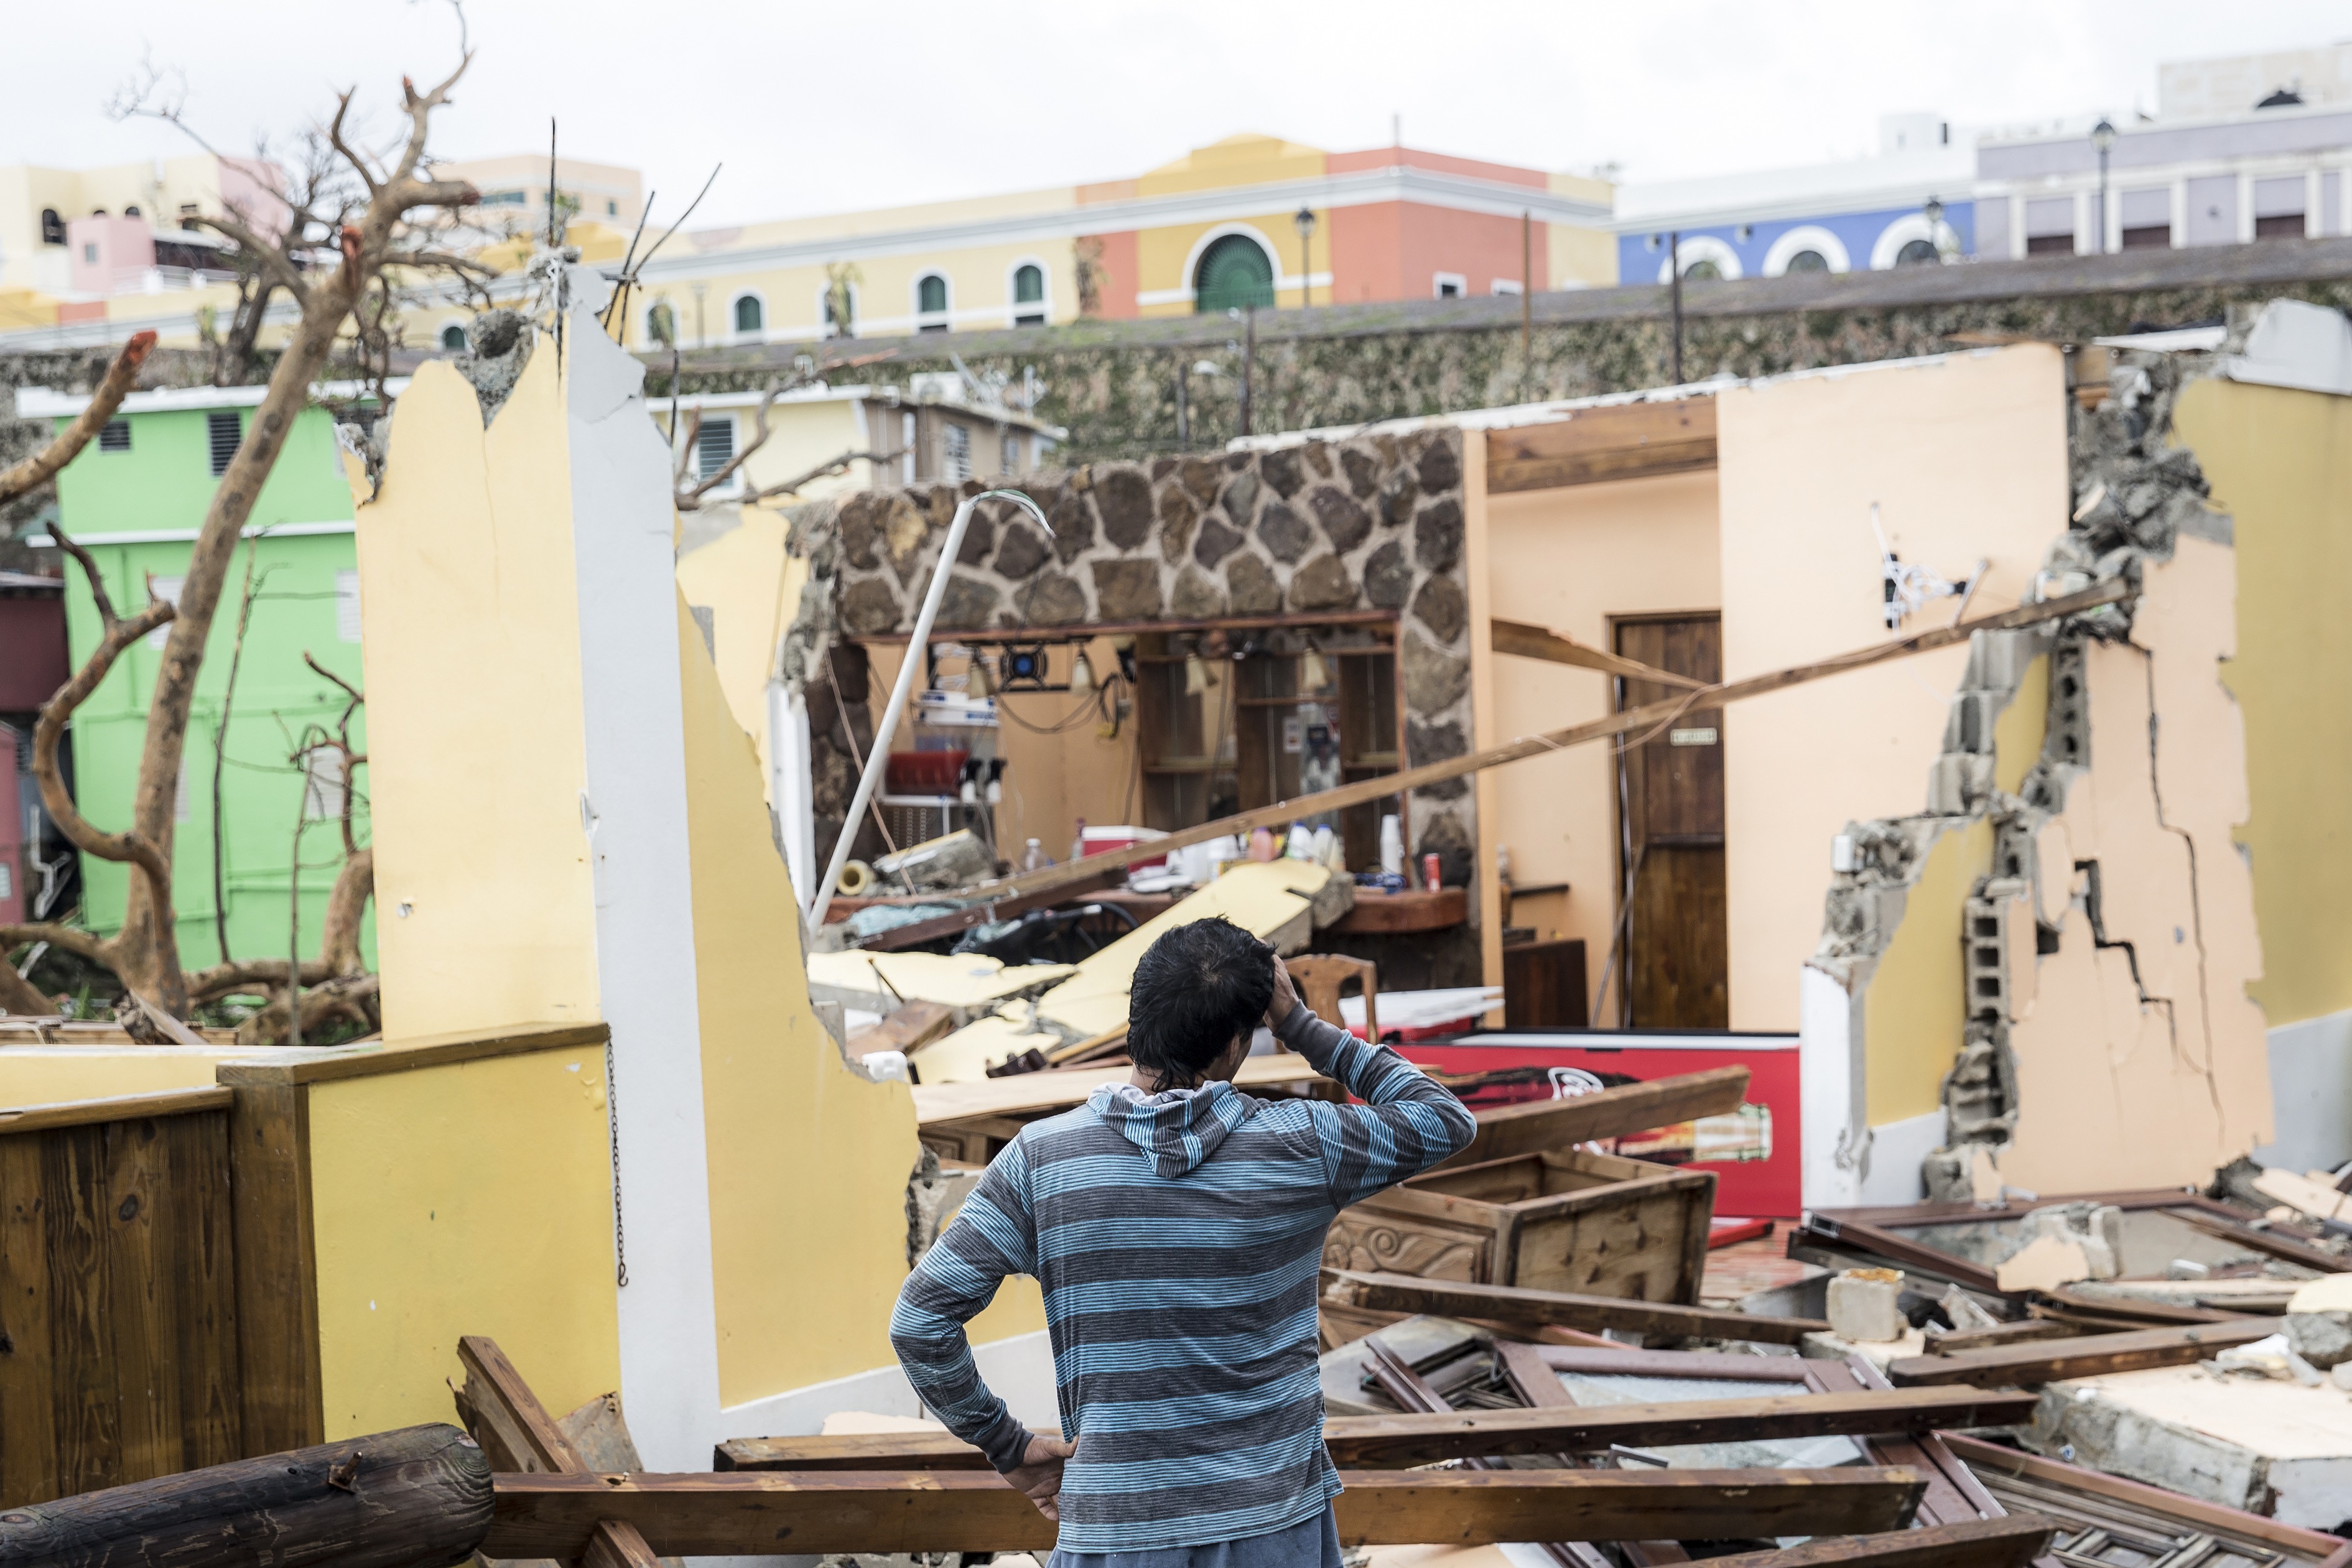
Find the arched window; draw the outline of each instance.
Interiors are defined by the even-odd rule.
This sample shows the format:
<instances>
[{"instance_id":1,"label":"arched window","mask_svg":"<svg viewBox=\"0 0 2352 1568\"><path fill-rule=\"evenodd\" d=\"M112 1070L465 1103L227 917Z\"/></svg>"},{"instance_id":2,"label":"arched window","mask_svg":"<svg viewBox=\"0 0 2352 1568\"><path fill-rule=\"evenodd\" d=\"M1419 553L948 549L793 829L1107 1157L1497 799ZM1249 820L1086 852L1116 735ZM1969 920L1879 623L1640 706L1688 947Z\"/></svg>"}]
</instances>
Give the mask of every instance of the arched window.
<instances>
[{"instance_id":1,"label":"arched window","mask_svg":"<svg viewBox=\"0 0 2352 1568\"><path fill-rule=\"evenodd\" d=\"M41 214L41 242L46 245L65 246L68 242L68 235L65 224L56 208L43 208Z\"/></svg>"},{"instance_id":2,"label":"arched window","mask_svg":"<svg viewBox=\"0 0 2352 1568\"><path fill-rule=\"evenodd\" d=\"M101 207L93 207L90 215L95 216L105 216L109 215L107 208Z\"/></svg>"},{"instance_id":3,"label":"arched window","mask_svg":"<svg viewBox=\"0 0 2352 1568\"><path fill-rule=\"evenodd\" d=\"M736 298L733 305L734 330L740 334L753 334L763 331L763 307L757 296L744 295Z\"/></svg>"},{"instance_id":4,"label":"arched window","mask_svg":"<svg viewBox=\"0 0 2352 1568\"><path fill-rule=\"evenodd\" d=\"M927 273L917 279L915 300L918 331L939 332L950 329L948 316L950 298L948 281L942 274Z\"/></svg>"},{"instance_id":5,"label":"arched window","mask_svg":"<svg viewBox=\"0 0 2352 1568\"><path fill-rule=\"evenodd\" d=\"M1016 268L1013 274L1014 326L1043 326L1046 321L1045 308L1045 276L1042 267L1025 263Z\"/></svg>"},{"instance_id":6,"label":"arched window","mask_svg":"<svg viewBox=\"0 0 2352 1568\"><path fill-rule=\"evenodd\" d=\"M1832 269L1828 259L1818 251L1806 248L1790 256L1784 270L1788 273L1826 273Z\"/></svg>"},{"instance_id":7,"label":"arched window","mask_svg":"<svg viewBox=\"0 0 2352 1568\"><path fill-rule=\"evenodd\" d=\"M646 319L646 335L652 342L664 346L672 346L676 341L676 317L671 306L667 300L657 300L647 309Z\"/></svg>"},{"instance_id":8,"label":"arched window","mask_svg":"<svg viewBox=\"0 0 2352 1568\"><path fill-rule=\"evenodd\" d=\"M1932 265L1940 262L1940 255L1935 244L1926 239L1913 239L1903 245L1895 258L1895 266Z\"/></svg>"},{"instance_id":9,"label":"arched window","mask_svg":"<svg viewBox=\"0 0 2352 1568\"><path fill-rule=\"evenodd\" d=\"M1265 250L1247 235L1228 235L1213 242L1200 258L1193 281L1196 312L1221 313L1233 308L1271 308L1275 302L1273 269Z\"/></svg>"},{"instance_id":10,"label":"arched window","mask_svg":"<svg viewBox=\"0 0 2352 1568\"><path fill-rule=\"evenodd\" d=\"M442 349L453 352L464 352L467 345L465 330L460 323L451 322L442 329L439 339Z\"/></svg>"},{"instance_id":11,"label":"arched window","mask_svg":"<svg viewBox=\"0 0 2352 1568\"><path fill-rule=\"evenodd\" d=\"M128 204L124 209L124 215L128 217L138 217L142 215L142 209L138 204Z\"/></svg>"},{"instance_id":12,"label":"arched window","mask_svg":"<svg viewBox=\"0 0 2352 1568\"><path fill-rule=\"evenodd\" d=\"M1683 276L1686 281L1722 280L1723 275L1720 267L1712 259L1700 259L1685 266Z\"/></svg>"}]
</instances>

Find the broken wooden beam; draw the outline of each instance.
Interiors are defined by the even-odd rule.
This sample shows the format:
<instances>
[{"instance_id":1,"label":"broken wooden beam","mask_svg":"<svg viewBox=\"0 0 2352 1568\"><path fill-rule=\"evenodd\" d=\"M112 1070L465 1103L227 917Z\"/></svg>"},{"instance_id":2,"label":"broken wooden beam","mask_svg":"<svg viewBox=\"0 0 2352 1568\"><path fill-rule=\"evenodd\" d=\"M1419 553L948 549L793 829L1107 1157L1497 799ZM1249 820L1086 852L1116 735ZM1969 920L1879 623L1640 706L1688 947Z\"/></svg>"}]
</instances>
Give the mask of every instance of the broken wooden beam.
<instances>
[{"instance_id":1,"label":"broken wooden beam","mask_svg":"<svg viewBox=\"0 0 2352 1568\"><path fill-rule=\"evenodd\" d=\"M1734 1311L1382 1273L1326 1269L1326 1301L1362 1309L1479 1319L1528 1329L1553 1326L1587 1331L1610 1330L1795 1344L1807 1333L1829 1331L1827 1321L1754 1315Z\"/></svg>"},{"instance_id":2,"label":"broken wooden beam","mask_svg":"<svg viewBox=\"0 0 2352 1568\"><path fill-rule=\"evenodd\" d=\"M445 1568L475 1552L492 1523L494 1486L490 1460L476 1441L455 1427L435 1423L247 1459L0 1511L0 1561L15 1568L134 1568L168 1563L173 1568L252 1568L255 1563L334 1564L336 1568Z\"/></svg>"},{"instance_id":3,"label":"broken wooden beam","mask_svg":"<svg viewBox=\"0 0 2352 1568\"><path fill-rule=\"evenodd\" d=\"M1925 1335L1927 1353L1931 1355L1949 1355L1974 1351L2077 1336L2083 1332L2077 1325L2051 1319L2031 1318L1982 1328L1940 1332L1929 1327Z\"/></svg>"},{"instance_id":4,"label":"broken wooden beam","mask_svg":"<svg viewBox=\"0 0 2352 1568\"><path fill-rule=\"evenodd\" d=\"M1873 1568L2024 1568L2047 1549L2057 1529L2052 1521L2025 1514L1966 1521L1897 1532L1858 1536L1823 1536L1780 1550L1707 1559L1707 1568L1834 1568L1847 1564L1866 1564Z\"/></svg>"},{"instance_id":5,"label":"broken wooden beam","mask_svg":"<svg viewBox=\"0 0 2352 1568\"><path fill-rule=\"evenodd\" d=\"M1580 643L1542 627L1496 618L1489 622L1494 652L1585 668L1625 678L1682 689L1703 689L1708 683L1696 678L1669 672Z\"/></svg>"},{"instance_id":6,"label":"broken wooden beam","mask_svg":"<svg viewBox=\"0 0 2352 1568\"><path fill-rule=\"evenodd\" d=\"M1005 896L958 908L948 914L890 928L856 940L856 946L865 951L901 951L961 933L971 928L1122 885L1128 877L1124 865L1094 870L1039 893ZM946 889L937 898L918 898L920 903L956 903L960 897L959 890Z\"/></svg>"},{"instance_id":7,"label":"broken wooden beam","mask_svg":"<svg viewBox=\"0 0 2352 1568\"><path fill-rule=\"evenodd\" d=\"M1329 1418L1325 1441L1336 1465L1365 1469L1409 1468L1454 1458L1605 1451L1614 1444L1638 1448L1802 1438L1835 1435L1916 1435L1944 1427L2002 1427L2030 1420L2038 1399L2030 1393L1921 1388L1770 1396L1658 1404L1468 1410ZM915 1432L733 1439L717 1446L713 1468L719 1472L881 1469L974 1469L986 1465L980 1450L944 1432Z\"/></svg>"},{"instance_id":8,"label":"broken wooden beam","mask_svg":"<svg viewBox=\"0 0 2352 1568\"><path fill-rule=\"evenodd\" d=\"M2239 1318L2226 1322L2109 1333L2092 1333L2068 1339L1939 1355L1897 1358L1886 1367L1889 1380L1900 1386L1969 1384L1980 1386L2034 1385L2066 1379L2196 1364L2224 1349L2283 1333L2284 1320Z\"/></svg>"},{"instance_id":9,"label":"broken wooden beam","mask_svg":"<svg viewBox=\"0 0 2352 1568\"><path fill-rule=\"evenodd\" d=\"M579 1557L596 1521L624 1519L666 1556L1046 1550L1055 1544L1055 1527L993 1471L926 1471L747 1472L629 1476L499 1475L495 1519L481 1551L490 1558ZM1912 1469L1853 1467L1830 1469L1640 1470L1342 1471L1343 1493L1334 1501L1344 1544L1480 1543L1517 1541L1715 1539L1867 1532L1905 1527L1926 1487Z\"/></svg>"},{"instance_id":10,"label":"broken wooden beam","mask_svg":"<svg viewBox=\"0 0 2352 1568\"><path fill-rule=\"evenodd\" d=\"M458 1339L458 1356L467 1374L467 1385L457 1392L457 1405L496 1467L502 1471L586 1475L588 1465L496 1343L486 1336L467 1335ZM577 1558L584 1568L658 1568L658 1558L634 1527L623 1520L597 1520Z\"/></svg>"},{"instance_id":11,"label":"broken wooden beam","mask_svg":"<svg viewBox=\"0 0 2352 1568\"><path fill-rule=\"evenodd\" d=\"M1731 1113L1740 1105L1750 1076L1747 1066L1735 1065L1622 1086L1563 1099L1532 1101L1476 1111L1477 1132L1470 1145L1438 1168L1453 1168L1523 1155L1575 1144L1669 1126L1702 1116Z\"/></svg>"},{"instance_id":12,"label":"broken wooden beam","mask_svg":"<svg viewBox=\"0 0 2352 1568\"><path fill-rule=\"evenodd\" d=\"M1473 751L1461 757L1374 777L1176 831L1159 838L1061 866L1045 868L961 891L966 898L1003 900L1074 885L1100 870L1124 866L1232 834L1245 837L1257 827L1282 827L1306 817L1369 802L1581 744L1663 727L1694 707L1710 708L1967 641L1977 632L2017 629L2097 610L2132 597L2136 591L2127 580L2116 577L2080 592L1895 638L1816 661L1710 687L1570 727Z\"/></svg>"}]
</instances>

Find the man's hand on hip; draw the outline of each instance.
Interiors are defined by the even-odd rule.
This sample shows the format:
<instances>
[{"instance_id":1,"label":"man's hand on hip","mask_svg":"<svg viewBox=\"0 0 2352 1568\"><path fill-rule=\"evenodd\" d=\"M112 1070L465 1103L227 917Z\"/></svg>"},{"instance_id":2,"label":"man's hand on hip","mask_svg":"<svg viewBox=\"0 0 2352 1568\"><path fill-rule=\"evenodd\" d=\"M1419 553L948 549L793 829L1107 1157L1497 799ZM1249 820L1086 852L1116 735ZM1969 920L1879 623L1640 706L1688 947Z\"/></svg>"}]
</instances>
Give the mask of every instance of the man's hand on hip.
<instances>
[{"instance_id":1,"label":"man's hand on hip","mask_svg":"<svg viewBox=\"0 0 2352 1568\"><path fill-rule=\"evenodd\" d=\"M1017 1468L1005 1473L1005 1479L1026 1495L1045 1519L1058 1522L1058 1497L1066 1461L1075 1454L1076 1444L1055 1438L1033 1436Z\"/></svg>"}]
</instances>

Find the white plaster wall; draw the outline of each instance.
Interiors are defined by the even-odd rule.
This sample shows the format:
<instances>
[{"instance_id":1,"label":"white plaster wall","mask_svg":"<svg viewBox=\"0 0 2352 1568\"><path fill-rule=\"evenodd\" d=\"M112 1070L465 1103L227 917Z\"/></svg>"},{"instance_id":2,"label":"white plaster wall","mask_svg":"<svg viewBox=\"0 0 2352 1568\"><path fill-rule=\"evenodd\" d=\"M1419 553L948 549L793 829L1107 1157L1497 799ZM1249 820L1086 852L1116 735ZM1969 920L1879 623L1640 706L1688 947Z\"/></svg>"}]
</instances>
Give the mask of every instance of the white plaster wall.
<instances>
[{"instance_id":1,"label":"white plaster wall","mask_svg":"<svg viewBox=\"0 0 2352 1568\"><path fill-rule=\"evenodd\" d=\"M2352 1009L2274 1027L2268 1031L2267 1048L2273 1102L2273 1141L2254 1150L2256 1160L2298 1172L2333 1168L2352 1158Z\"/></svg>"},{"instance_id":2,"label":"white plaster wall","mask_svg":"<svg viewBox=\"0 0 2352 1568\"><path fill-rule=\"evenodd\" d=\"M667 453L641 400L643 367L604 336L593 317L609 287L591 269L572 269L575 300L564 344L587 779L581 803L593 879L600 999L613 1035L613 1083L628 1283L618 1290L622 1390L633 1437L651 1469L704 1469L721 1430L699 1033L692 1008L696 967Z\"/></svg>"}]
</instances>

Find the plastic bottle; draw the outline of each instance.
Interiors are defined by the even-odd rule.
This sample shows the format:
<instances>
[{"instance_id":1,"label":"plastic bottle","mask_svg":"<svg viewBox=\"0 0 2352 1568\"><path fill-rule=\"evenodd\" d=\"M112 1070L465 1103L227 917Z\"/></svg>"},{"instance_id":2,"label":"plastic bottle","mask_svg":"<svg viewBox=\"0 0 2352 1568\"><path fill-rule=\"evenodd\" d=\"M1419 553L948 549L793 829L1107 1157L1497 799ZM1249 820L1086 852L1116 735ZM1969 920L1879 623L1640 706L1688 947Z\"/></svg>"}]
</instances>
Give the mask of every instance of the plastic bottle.
<instances>
[{"instance_id":1,"label":"plastic bottle","mask_svg":"<svg viewBox=\"0 0 2352 1568\"><path fill-rule=\"evenodd\" d=\"M1286 857L1294 861L1313 862L1316 858L1315 831L1303 823L1297 823L1290 829L1286 842Z\"/></svg>"},{"instance_id":2,"label":"plastic bottle","mask_svg":"<svg viewBox=\"0 0 2352 1568\"><path fill-rule=\"evenodd\" d=\"M1069 855L1072 864L1087 856L1085 844L1087 826L1086 818L1078 817L1076 821L1076 831Z\"/></svg>"},{"instance_id":3,"label":"plastic bottle","mask_svg":"<svg viewBox=\"0 0 2352 1568\"><path fill-rule=\"evenodd\" d=\"M1020 868L1024 873L1041 870L1055 864L1053 859L1043 852L1040 840L1029 837Z\"/></svg>"},{"instance_id":4,"label":"plastic bottle","mask_svg":"<svg viewBox=\"0 0 2352 1568\"><path fill-rule=\"evenodd\" d=\"M1404 869L1404 852L1400 816L1391 814L1383 816L1381 826L1380 858L1382 873L1401 875Z\"/></svg>"}]
</instances>

